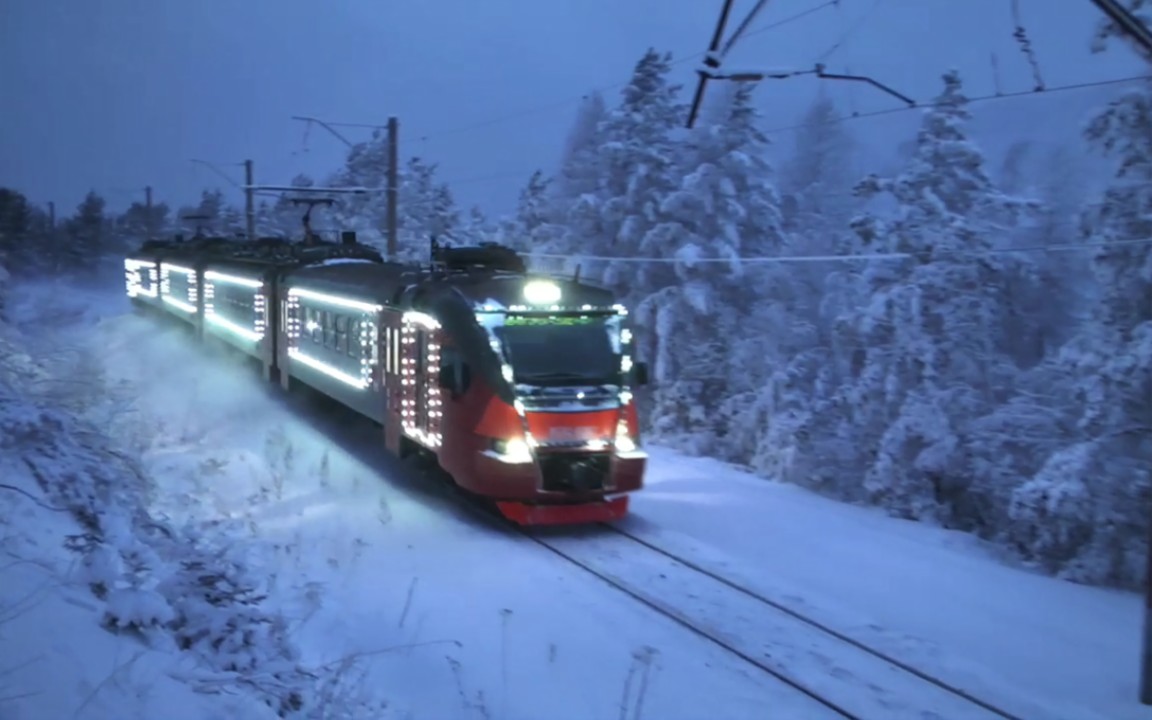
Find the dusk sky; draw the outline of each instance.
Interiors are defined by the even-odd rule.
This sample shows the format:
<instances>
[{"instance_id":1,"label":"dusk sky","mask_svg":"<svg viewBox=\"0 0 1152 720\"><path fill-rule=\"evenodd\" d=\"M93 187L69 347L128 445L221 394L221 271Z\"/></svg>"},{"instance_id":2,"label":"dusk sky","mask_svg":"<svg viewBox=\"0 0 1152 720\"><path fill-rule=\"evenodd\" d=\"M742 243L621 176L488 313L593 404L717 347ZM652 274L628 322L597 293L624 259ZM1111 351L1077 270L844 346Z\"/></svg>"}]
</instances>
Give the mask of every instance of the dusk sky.
<instances>
[{"instance_id":1,"label":"dusk sky","mask_svg":"<svg viewBox=\"0 0 1152 720\"><path fill-rule=\"evenodd\" d=\"M259 182L284 183L300 171L322 176L340 166L345 147L327 133L290 120L291 115L312 115L328 121L384 124L390 114L400 117L402 152L438 163L463 205L478 204L493 213L509 212L525 179L536 168L553 169L579 97L593 88L603 88L610 104L646 46L671 51L677 60L704 50L721 3L717 0L260 0L1 0L0 19L0 184L17 187L37 202L55 201L68 213L90 187L106 195L113 207L125 207L151 183L159 198L177 204L191 200L203 186L231 187L208 169L188 162L193 157L220 163L239 181L244 157L255 160ZM867 74L921 101L932 98L947 67L962 69L970 96L995 91L991 55L997 54L1003 91L1028 90L1031 74L1013 39L1009 0L843 0L787 24L749 36L732 58L731 64L807 68L845 37L826 59L832 70ZM1144 69L1128 49L1117 45L1103 57L1088 54L1089 37L1100 13L1088 0L1019 0L1020 9L1048 86L1135 75ZM1030 135L1070 136L1092 106L1124 86L983 104L997 113L991 145ZM817 81L803 78L763 85L759 93L769 129L793 124L813 95ZM852 122L871 147L885 149L906 138L918 119L915 112ZM844 109L863 112L898 106L897 101L862 85L828 87ZM821 0L774 0L753 27L760 29L826 3ZM684 83L691 83L695 59L676 65ZM341 128L353 141L367 136L367 129ZM737 2L736 19L753 3ZM789 141L785 132L772 135L783 146Z\"/></svg>"}]
</instances>

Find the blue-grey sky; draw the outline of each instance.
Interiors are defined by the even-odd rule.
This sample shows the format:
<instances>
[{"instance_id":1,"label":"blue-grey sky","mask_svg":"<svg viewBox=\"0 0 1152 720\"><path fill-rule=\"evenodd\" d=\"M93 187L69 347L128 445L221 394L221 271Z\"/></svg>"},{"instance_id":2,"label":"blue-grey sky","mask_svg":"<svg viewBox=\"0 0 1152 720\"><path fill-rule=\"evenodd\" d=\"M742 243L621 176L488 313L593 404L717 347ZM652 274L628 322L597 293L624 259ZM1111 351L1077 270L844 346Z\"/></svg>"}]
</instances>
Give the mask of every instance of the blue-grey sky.
<instances>
[{"instance_id":1,"label":"blue-grey sky","mask_svg":"<svg viewBox=\"0 0 1152 720\"><path fill-rule=\"evenodd\" d=\"M101 0L0 0L0 184L18 187L38 203L53 200L67 213L90 187L106 194L112 207L125 207L151 183L159 198L177 203L191 199L201 187L227 184L190 157L231 164L252 157L259 182L283 183L300 171L322 176L341 164L345 147L322 131L305 132L290 116L299 114L352 123L382 123L393 113L401 119L402 151L436 161L464 205L476 203L495 213L511 210L522 182L535 167L552 168L580 96L592 88L606 88L609 103L646 46L669 50L678 58L701 51L710 35L721 0ZM847 34L826 60L832 70L868 74L919 100L936 94L943 69L959 67L973 96L995 91L991 55L997 54L1003 91L1029 89L1031 74L1013 39L1009 0L843 0L796 21L746 38L731 64L808 67ZM1093 57L1086 48L1099 13L1088 0L1019 0L1021 11L1049 86L1143 73L1142 64L1123 46ZM1024 136L1069 137L1088 109L1117 88L982 104L985 141L994 146ZM763 85L761 99L770 129L793 123L814 94L815 80L797 79ZM916 112L852 122L875 154L913 130ZM830 86L842 107L863 112L894 106L895 101L863 86ZM753 27L760 28L822 4L824 0L774 0ZM691 84L693 62L677 65L678 77ZM370 131L346 128L353 141ZM738 18L752 0L737 0ZM774 138L786 145L788 132Z\"/></svg>"}]
</instances>

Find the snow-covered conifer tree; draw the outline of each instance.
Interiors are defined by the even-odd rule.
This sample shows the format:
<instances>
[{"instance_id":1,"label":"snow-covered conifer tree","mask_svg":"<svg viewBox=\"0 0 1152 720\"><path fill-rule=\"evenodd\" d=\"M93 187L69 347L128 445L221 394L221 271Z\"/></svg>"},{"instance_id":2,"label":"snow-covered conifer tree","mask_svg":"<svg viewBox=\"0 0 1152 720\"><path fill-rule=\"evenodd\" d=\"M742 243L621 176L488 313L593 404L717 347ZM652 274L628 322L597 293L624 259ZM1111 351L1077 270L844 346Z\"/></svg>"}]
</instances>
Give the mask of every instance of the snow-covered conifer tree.
<instances>
[{"instance_id":1,"label":"snow-covered conifer tree","mask_svg":"<svg viewBox=\"0 0 1152 720\"><path fill-rule=\"evenodd\" d=\"M154 204L150 209L143 203L137 201L132 203L126 211L118 217L116 222L117 230L125 242L131 245L137 244L148 238L163 235L166 231L170 222L168 205L162 202Z\"/></svg>"},{"instance_id":2,"label":"snow-covered conifer tree","mask_svg":"<svg viewBox=\"0 0 1152 720\"><path fill-rule=\"evenodd\" d=\"M865 476L864 488L828 488L842 495L866 497L905 517L936 517L955 524L971 481L964 469L961 440L973 421L999 403L1016 372L1003 351L1005 300L1000 289L1005 266L997 257L972 255L992 248L997 228L1013 217L1020 204L1000 193L986 174L982 155L964 132L969 115L958 72L944 75L944 90L925 114L909 164L894 178L867 177L858 187L862 196L890 195L899 206L891 218L869 213L853 222L866 247L878 252L909 253L910 260L877 262L864 273L872 296L868 304L840 319L835 346L849 368L851 379L818 398L805 422L797 430L798 446L785 457L779 471L795 480L827 488L847 477Z\"/></svg>"},{"instance_id":3,"label":"snow-covered conifer tree","mask_svg":"<svg viewBox=\"0 0 1152 720\"><path fill-rule=\"evenodd\" d=\"M802 126L797 133L792 154L781 169L781 192L788 198L791 211L785 215L788 229L804 226L806 233L811 232L812 221L819 220L829 226L843 226L854 204L851 197L851 189L859 175L855 170L855 148L833 101L824 92L820 92L805 114Z\"/></svg>"},{"instance_id":4,"label":"snow-covered conifer tree","mask_svg":"<svg viewBox=\"0 0 1152 720\"><path fill-rule=\"evenodd\" d=\"M631 79L622 91L620 104L611 110L600 125L601 145L599 153L604 173L600 185L603 201L599 208L607 254L622 256L638 256L646 234L661 222L660 209L668 194L678 187L680 180L674 131L683 124L685 110L678 100L680 86L669 82L671 56L649 49L636 65ZM605 272L605 281L634 300L657 289L658 281L642 268L638 277L635 265L611 263Z\"/></svg>"},{"instance_id":5,"label":"snow-covered conifer tree","mask_svg":"<svg viewBox=\"0 0 1152 720\"><path fill-rule=\"evenodd\" d=\"M90 267L105 252L109 234L108 220L105 213L106 201L94 191L90 191L79 205L75 213L66 223L66 230L69 240L68 256L80 267Z\"/></svg>"},{"instance_id":6,"label":"snow-covered conifer tree","mask_svg":"<svg viewBox=\"0 0 1152 720\"><path fill-rule=\"evenodd\" d=\"M405 165L401 174L398 198L399 230L399 251L401 259L426 261L432 236L441 237L452 234L459 226L459 214L454 197L448 185L439 181L436 176L437 166L426 162L418 157L412 157Z\"/></svg>"},{"instance_id":7,"label":"snow-covered conifer tree","mask_svg":"<svg viewBox=\"0 0 1152 720\"><path fill-rule=\"evenodd\" d=\"M1083 241L1110 244L1097 250L1092 266L1100 291L1089 321L1050 367L1039 369L1049 382L1048 396L1061 419L1071 424L1066 446L1052 454L1031 480L1016 489L1012 496L1010 539L1025 555L1072 579L1136 586L1143 581L1148 521L1147 508L1152 499L1152 246L1146 243L1152 232L1152 88L1143 87L1117 98L1092 120L1084 135L1094 146L1116 159L1116 173L1101 202L1083 213Z\"/></svg>"},{"instance_id":8,"label":"snow-covered conifer tree","mask_svg":"<svg viewBox=\"0 0 1152 720\"><path fill-rule=\"evenodd\" d=\"M729 416L720 409L732 394L750 391L767 375L763 348L750 341L760 305L774 301L772 286L763 268L746 269L739 261L742 254L780 253L783 245L777 194L771 182L771 169L764 156L768 141L759 128L751 84L723 85L680 160L686 172L678 187L667 194L658 211L661 222L645 235L640 248L644 256L675 259L667 266L674 274L639 307L640 317L646 321L646 337L657 380L654 424L659 431L693 436L702 449L728 433ZM727 258L726 263L701 261Z\"/></svg>"},{"instance_id":9,"label":"snow-covered conifer tree","mask_svg":"<svg viewBox=\"0 0 1152 720\"><path fill-rule=\"evenodd\" d=\"M598 166L598 154L601 144L600 125L607 117L607 108L603 96L597 91L593 91L582 100L572 127L566 139L559 170L553 190L556 198L562 202L570 202L585 194L595 194L599 187L600 177Z\"/></svg>"}]
</instances>

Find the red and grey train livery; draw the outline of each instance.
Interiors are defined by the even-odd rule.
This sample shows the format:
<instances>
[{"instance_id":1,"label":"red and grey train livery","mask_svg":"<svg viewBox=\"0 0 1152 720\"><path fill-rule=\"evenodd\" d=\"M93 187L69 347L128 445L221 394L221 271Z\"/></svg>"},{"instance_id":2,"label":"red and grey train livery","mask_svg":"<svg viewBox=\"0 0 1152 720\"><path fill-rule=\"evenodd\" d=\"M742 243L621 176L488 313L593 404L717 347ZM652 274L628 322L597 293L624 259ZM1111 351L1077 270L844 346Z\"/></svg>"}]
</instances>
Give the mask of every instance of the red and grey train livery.
<instances>
[{"instance_id":1,"label":"red and grey train livery","mask_svg":"<svg viewBox=\"0 0 1152 720\"><path fill-rule=\"evenodd\" d=\"M402 457L416 453L431 456L464 492L491 500L506 518L523 525L579 523L618 519L627 513L628 493L641 489L646 463L632 389L647 382L647 365L635 361L628 311L606 290L575 279L529 274L522 257L502 245L446 248L432 243L432 264L420 266L389 262L345 232L342 242L204 239L149 242L125 261L128 295L138 304L191 324L198 335L215 337L262 362L265 377L289 389L295 383L305 384L381 425L386 448Z\"/></svg>"}]
</instances>

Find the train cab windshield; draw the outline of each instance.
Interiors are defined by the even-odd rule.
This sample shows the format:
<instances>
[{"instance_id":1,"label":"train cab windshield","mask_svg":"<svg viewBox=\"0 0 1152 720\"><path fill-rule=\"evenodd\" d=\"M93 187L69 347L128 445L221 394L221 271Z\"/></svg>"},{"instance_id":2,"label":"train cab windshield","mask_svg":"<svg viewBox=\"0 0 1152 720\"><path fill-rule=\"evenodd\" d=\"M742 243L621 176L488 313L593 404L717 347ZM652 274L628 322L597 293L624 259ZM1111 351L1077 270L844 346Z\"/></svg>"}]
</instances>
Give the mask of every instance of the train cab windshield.
<instances>
[{"instance_id":1,"label":"train cab windshield","mask_svg":"<svg viewBox=\"0 0 1152 720\"><path fill-rule=\"evenodd\" d=\"M523 320L509 318L504 325L493 330L513 371L514 382L539 386L618 384L620 380L620 359L615 350L611 335L612 330L602 318L583 318L572 320L558 318Z\"/></svg>"}]
</instances>

